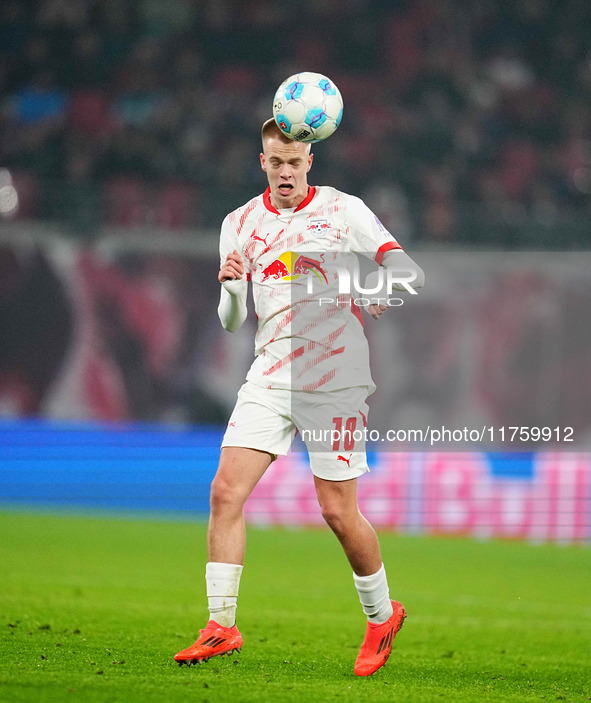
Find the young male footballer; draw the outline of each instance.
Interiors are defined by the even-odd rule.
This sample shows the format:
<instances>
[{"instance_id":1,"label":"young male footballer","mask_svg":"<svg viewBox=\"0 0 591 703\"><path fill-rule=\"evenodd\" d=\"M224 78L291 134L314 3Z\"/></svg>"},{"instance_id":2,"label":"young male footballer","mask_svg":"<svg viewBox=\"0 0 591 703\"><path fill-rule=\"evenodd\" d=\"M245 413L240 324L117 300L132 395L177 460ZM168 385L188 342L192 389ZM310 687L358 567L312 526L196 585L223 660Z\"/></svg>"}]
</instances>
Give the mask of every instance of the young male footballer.
<instances>
[{"instance_id":1,"label":"young male footballer","mask_svg":"<svg viewBox=\"0 0 591 703\"><path fill-rule=\"evenodd\" d=\"M326 186L308 186L308 176L313 160L309 145L288 139L271 119L263 124L260 162L269 184L267 190L230 214L223 221L220 244L221 266L218 278L222 285L218 313L224 328L232 332L240 328L247 315L246 300L248 281L252 284L258 327L255 343L255 359L243 384L223 439L219 466L211 487L206 580L210 619L195 644L174 656L178 663L192 664L241 650L243 640L234 620L245 551L244 504L275 457L286 454L298 430L306 442L317 495L323 517L338 539L353 570L353 579L369 623L353 670L360 676L371 675L388 660L394 638L407 616L401 603L391 599L376 532L360 512L357 503L357 479L368 470L363 429L367 418L366 397L375 390L369 368L369 354L359 307L354 303L355 293L343 296L341 257L362 254L401 276L391 277L397 290L420 288L425 275L361 200ZM367 298L368 313L377 320L387 308L387 295Z\"/></svg>"}]
</instances>

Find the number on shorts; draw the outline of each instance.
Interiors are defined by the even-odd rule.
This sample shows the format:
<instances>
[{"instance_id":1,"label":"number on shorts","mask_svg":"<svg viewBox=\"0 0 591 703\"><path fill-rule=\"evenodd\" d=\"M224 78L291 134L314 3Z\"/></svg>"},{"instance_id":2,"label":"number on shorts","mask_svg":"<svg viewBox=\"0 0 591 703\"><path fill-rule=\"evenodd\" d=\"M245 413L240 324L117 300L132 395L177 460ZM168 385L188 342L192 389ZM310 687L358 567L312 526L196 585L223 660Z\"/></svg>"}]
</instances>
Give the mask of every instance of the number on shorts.
<instances>
[{"instance_id":1,"label":"number on shorts","mask_svg":"<svg viewBox=\"0 0 591 703\"><path fill-rule=\"evenodd\" d=\"M334 438L332 447L333 451L340 451L340 447L341 439L343 439L343 447L344 451L352 451L354 448L354 433L356 428L357 418L354 416L346 419L344 432L343 429L343 417L334 417L332 420L335 426Z\"/></svg>"}]
</instances>

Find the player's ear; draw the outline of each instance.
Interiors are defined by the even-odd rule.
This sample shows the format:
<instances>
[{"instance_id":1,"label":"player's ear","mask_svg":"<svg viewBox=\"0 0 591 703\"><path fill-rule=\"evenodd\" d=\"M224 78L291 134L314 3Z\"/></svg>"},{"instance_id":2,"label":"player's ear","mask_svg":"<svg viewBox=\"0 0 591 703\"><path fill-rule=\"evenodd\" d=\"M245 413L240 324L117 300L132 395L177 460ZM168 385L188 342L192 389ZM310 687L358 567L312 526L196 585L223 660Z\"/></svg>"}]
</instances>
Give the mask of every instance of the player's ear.
<instances>
[{"instance_id":1,"label":"player's ear","mask_svg":"<svg viewBox=\"0 0 591 703\"><path fill-rule=\"evenodd\" d=\"M314 156L311 152L308 156L308 164L307 166L306 173L310 171L312 164Z\"/></svg>"},{"instance_id":2,"label":"player's ear","mask_svg":"<svg viewBox=\"0 0 591 703\"><path fill-rule=\"evenodd\" d=\"M266 166L266 162L264 153L260 153L260 164L263 171L266 172L267 170Z\"/></svg>"}]
</instances>

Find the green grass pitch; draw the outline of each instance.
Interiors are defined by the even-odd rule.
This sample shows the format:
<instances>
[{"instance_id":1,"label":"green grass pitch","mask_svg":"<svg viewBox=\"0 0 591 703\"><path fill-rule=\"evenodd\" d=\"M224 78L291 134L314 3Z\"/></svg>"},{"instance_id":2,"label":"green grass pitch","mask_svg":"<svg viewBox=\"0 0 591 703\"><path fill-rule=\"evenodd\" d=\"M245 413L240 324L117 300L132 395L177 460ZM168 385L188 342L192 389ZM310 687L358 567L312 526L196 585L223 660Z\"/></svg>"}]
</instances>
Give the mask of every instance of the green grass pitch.
<instances>
[{"instance_id":1,"label":"green grass pitch","mask_svg":"<svg viewBox=\"0 0 591 703\"><path fill-rule=\"evenodd\" d=\"M193 642L207 618L204 593L205 525L184 522L29 514L0 512L0 700L8 702L203 702L352 702L513 701L591 700L591 551L586 547L571 547L380 534L392 595L404 603L409 615L386 666L370 678L355 678L352 667L366 627L349 568L334 537L325 530L249 530L247 560L241 586L238 620L245 642L242 653L189 668L176 666L171 656Z\"/></svg>"}]
</instances>

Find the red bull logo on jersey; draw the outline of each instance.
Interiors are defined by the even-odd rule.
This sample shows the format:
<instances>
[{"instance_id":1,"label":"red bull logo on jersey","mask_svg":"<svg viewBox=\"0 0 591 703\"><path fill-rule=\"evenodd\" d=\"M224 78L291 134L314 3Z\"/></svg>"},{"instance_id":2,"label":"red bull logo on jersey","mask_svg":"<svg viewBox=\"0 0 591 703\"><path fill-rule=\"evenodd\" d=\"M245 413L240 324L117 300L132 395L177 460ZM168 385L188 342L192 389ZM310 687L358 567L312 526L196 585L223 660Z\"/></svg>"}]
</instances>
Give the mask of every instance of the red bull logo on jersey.
<instances>
[{"instance_id":1,"label":"red bull logo on jersey","mask_svg":"<svg viewBox=\"0 0 591 703\"><path fill-rule=\"evenodd\" d=\"M261 283L271 279L289 281L295 281L301 277L311 274L315 276L320 282L326 284L328 280L326 271L323 267L324 261L322 259L315 259L309 256L290 251L286 251L277 259L262 270Z\"/></svg>"}]
</instances>

